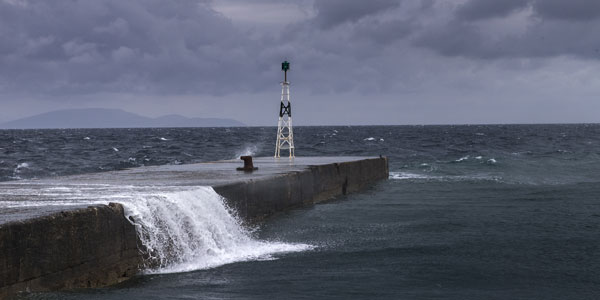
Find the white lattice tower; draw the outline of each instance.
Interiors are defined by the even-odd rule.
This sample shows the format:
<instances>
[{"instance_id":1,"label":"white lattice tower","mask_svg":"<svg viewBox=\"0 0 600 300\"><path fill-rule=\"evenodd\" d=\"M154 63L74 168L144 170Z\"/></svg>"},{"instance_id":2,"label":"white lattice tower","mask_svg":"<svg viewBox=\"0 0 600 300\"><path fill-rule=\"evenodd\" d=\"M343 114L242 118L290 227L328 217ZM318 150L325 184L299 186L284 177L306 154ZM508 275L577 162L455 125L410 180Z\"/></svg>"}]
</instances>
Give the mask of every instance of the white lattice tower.
<instances>
[{"instance_id":1,"label":"white lattice tower","mask_svg":"<svg viewBox=\"0 0 600 300\"><path fill-rule=\"evenodd\" d=\"M274 157L279 158L282 149L288 149L290 159L295 157L294 151L295 147L294 146L293 135L292 120L290 96L289 89L290 84L287 80L287 72L289 69L289 62L285 61L282 64L282 69L284 72L284 80L282 83L282 90L280 108L278 126L276 148Z\"/></svg>"}]
</instances>

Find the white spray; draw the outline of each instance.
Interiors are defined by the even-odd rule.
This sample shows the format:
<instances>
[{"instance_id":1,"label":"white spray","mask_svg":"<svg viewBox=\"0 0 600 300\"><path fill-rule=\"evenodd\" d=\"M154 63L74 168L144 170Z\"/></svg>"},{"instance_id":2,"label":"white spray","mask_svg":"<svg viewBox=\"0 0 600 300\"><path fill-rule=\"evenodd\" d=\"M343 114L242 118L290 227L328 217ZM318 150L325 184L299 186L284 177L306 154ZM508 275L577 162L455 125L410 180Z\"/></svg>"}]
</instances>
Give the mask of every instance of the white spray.
<instances>
[{"instance_id":1,"label":"white spray","mask_svg":"<svg viewBox=\"0 0 600 300\"><path fill-rule=\"evenodd\" d=\"M279 253L304 251L314 248L309 245L267 241L261 241L253 238L250 231L243 227L233 211L226 206L224 199L210 187L157 187L102 185L74 185L45 186L39 189L28 189L18 185L9 190L0 191L0 194L16 195L30 195L27 201L0 201L0 208L58 205L63 206L83 206L93 204L106 204L116 202L123 204L126 216L135 226L147 257L146 264L146 273L162 273L183 272L216 267L230 263L252 260L267 260L274 259L273 255Z\"/></svg>"},{"instance_id":2,"label":"white spray","mask_svg":"<svg viewBox=\"0 0 600 300\"><path fill-rule=\"evenodd\" d=\"M255 145L247 145L240 151L236 152L236 153L233 158L234 159L238 159L242 156L254 156L259 150L257 146Z\"/></svg>"},{"instance_id":3,"label":"white spray","mask_svg":"<svg viewBox=\"0 0 600 300\"><path fill-rule=\"evenodd\" d=\"M199 187L194 190L146 194L141 194L124 203L126 217L132 219L149 257L148 273L159 273L182 272L210 268L238 261L273 259L271 255L276 253L301 251L311 249L311 245L260 241L252 238L250 232L241 225L239 220L235 215L224 203L223 199L210 187Z\"/></svg>"}]
</instances>

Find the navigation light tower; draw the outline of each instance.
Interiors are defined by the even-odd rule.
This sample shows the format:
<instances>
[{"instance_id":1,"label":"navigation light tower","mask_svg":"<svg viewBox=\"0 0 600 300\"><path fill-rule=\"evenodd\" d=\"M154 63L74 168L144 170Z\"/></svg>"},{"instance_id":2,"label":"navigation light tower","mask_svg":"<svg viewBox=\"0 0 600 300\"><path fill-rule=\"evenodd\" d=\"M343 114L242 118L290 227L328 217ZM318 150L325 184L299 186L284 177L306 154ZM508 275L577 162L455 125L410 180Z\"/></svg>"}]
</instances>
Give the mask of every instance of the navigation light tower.
<instances>
[{"instance_id":1,"label":"navigation light tower","mask_svg":"<svg viewBox=\"0 0 600 300\"><path fill-rule=\"evenodd\" d=\"M279 158L281 149L289 149L289 159L295 158L294 149L293 133L292 124L291 105L289 91L289 86L290 84L287 80L287 72L290 68L290 64L288 61L284 61L281 66L284 73L284 80L281 84L282 86L282 90L278 124L277 139L274 158Z\"/></svg>"}]
</instances>

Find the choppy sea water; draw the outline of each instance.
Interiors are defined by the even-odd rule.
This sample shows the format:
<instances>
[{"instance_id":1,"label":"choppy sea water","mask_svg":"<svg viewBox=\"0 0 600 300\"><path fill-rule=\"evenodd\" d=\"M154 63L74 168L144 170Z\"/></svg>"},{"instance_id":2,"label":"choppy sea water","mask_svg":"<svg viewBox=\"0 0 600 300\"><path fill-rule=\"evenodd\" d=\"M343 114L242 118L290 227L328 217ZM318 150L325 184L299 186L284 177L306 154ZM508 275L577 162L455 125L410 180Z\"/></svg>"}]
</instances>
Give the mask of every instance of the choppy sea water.
<instances>
[{"instance_id":1,"label":"choppy sea water","mask_svg":"<svg viewBox=\"0 0 600 300\"><path fill-rule=\"evenodd\" d=\"M285 299L289 298L376 299L599 299L600 293L600 125L412 126L328 127L295 127L296 155L387 155L390 160L390 178L368 189L330 202L282 214L251 230L237 227L234 215L222 214L218 219L220 224L238 233L230 248L249 252L247 258L176 269L172 272L143 275L118 286L72 292L22 295L27 299ZM242 154L270 156L274 149L275 127L253 128L112 129L50 130L0 130L0 179L5 181L95 172L146 165L175 164L234 158ZM158 209L169 209L168 202L191 197L188 191L146 192L153 196L144 200L162 201ZM282 246L264 256L235 246L249 244ZM204 196L211 209L202 207L180 208L200 213L212 209L222 211L213 196Z\"/></svg>"}]
</instances>

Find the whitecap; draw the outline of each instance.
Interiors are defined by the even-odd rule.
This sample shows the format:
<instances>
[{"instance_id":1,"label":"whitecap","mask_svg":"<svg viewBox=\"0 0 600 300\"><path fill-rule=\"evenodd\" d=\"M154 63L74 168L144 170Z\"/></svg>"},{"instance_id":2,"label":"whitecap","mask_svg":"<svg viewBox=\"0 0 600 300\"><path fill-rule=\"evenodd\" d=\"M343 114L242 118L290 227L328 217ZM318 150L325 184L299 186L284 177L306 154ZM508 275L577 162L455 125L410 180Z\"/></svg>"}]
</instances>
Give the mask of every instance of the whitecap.
<instances>
[{"instance_id":1,"label":"whitecap","mask_svg":"<svg viewBox=\"0 0 600 300\"><path fill-rule=\"evenodd\" d=\"M160 140L163 141L167 141L169 140L163 137L160 137Z\"/></svg>"},{"instance_id":2,"label":"whitecap","mask_svg":"<svg viewBox=\"0 0 600 300\"><path fill-rule=\"evenodd\" d=\"M467 156L462 157L454 161L457 162L461 162L469 159L471 157L467 155Z\"/></svg>"},{"instance_id":3,"label":"whitecap","mask_svg":"<svg viewBox=\"0 0 600 300\"><path fill-rule=\"evenodd\" d=\"M14 169L12 178L15 179L21 179L21 178L18 174L22 172L22 170L27 169L29 169L30 165L26 162L22 162L24 163L19 163Z\"/></svg>"},{"instance_id":4,"label":"whitecap","mask_svg":"<svg viewBox=\"0 0 600 300\"><path fill-rule=\"evenodd\" d=\"M493 158L490 159L486 161L488 162L486 163L491 164L495 164L498 162Z\"/></svg>"},{"instance_id":5,"label":"whitecap","mask_svg":"<svg viewBox=\"0 0 600 300\"><path fill-rule=\"evenodd\" d=\"M421 174L410 173L406 172L390 172L389 174L389 178L392 179L425 179L436 178L434 177Z\"/></svg>"},{"instance_id":6,"label":"whitecap","mask_svg":"<svg viewBox=\"0 0 600 300\"><path fill-rule=\"evenodd\" d=\"M369 138L365 138L364 141L373 141L376 139L373 137L367 137Z\"/></svg>"},{"instance_id":7,"label":"whitecap","mask_svg":"<svg viewBox=\"0 0 600 300\"><path fill-rule=\"evenodd\" d=\"M82 139L86 140L90 140L90 137L87 137L87 136Z\"/></svg>"},{"instance_id":8,"label":"whitecap","mask_svg":"<svg viewBox=\"0 0 600 300\"><path fill-rule=\"evenodd\" d=\"M405 172L389 172L389 179L402 180L418 180L435 181L442 182L465 181L492 181L499 182L503 179L501 177L490 175L492 174L482 174L460 175L432 175L420 174Z\"/></svg>"},{"instance_id":9,"label":"whitecap","mask_svg":"<svg viewBox=\"0 0 600 300\"><path fill-rule=\"evenodd\" d=\"M119 152L119 149L115 147L113 147L112 150L116 152Z\"/></svg>"},{"instance_id":10,"label":"whitecap","mask_svg":"<svg viewBox=\"0 0 600 300\"><path fill-rule=\"evenodd\" d=\"M31 166L26 162L25 162L18 164L16 167L17 170L28 168Z\"/></svg>"}]
</instances>

